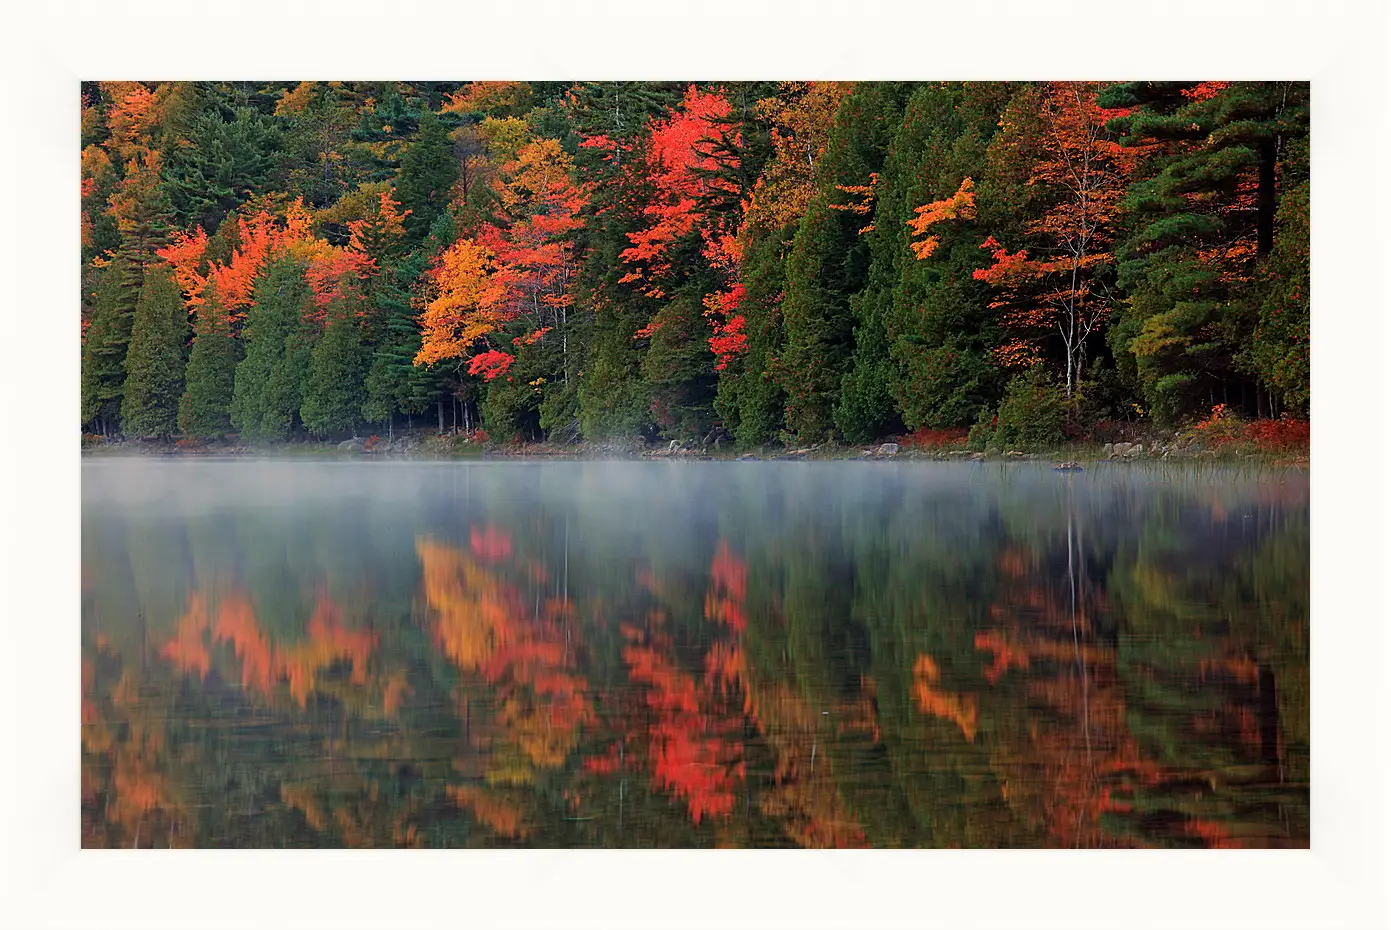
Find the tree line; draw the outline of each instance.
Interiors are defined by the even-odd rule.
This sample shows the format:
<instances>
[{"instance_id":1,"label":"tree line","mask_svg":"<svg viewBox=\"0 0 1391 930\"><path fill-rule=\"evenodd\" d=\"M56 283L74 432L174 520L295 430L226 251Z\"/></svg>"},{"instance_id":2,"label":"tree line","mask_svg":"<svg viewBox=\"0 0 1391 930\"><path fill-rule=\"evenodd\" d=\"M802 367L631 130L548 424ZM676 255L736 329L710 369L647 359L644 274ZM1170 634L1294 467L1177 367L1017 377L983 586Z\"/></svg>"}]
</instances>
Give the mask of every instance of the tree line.
<instances>
[{"instance_id":1,"label":"tree line","mask_svg":"<svg viewBox=\"0 0 1391 930\"><path fill-rule=\"evenodd\" d=\"M1306 82L301 82L93 82L82 86L82 421L86 432L141 438L331 438L416 425L486 431L493 439L732 438L741 443L851 441L946 428L1046 442L1084 438L1119 420L1178 426L1221 406L1247 417L1307 417L1309 398L1309 90Z\"/></svg>"}]
</instances>

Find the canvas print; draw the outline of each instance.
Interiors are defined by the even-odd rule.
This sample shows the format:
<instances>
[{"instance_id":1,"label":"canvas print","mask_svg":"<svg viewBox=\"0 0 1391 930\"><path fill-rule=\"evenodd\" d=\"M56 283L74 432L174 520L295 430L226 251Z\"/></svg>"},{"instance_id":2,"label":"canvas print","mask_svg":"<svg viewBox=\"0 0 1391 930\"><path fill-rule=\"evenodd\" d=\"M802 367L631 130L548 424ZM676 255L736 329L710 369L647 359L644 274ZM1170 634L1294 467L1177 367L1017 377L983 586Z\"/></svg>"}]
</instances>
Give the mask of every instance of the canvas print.
<instances>
[{"instance_id":1,"label":"canvas print","mask_svg":"<svg viewBox=\"0 0 1391 930\"><path fill-rule=\"evenodd\" d=\"M81 799L84 848L796 847L1308 848L1310 835L1309 634L1310 87L1304 82L348 81L94 81L81 84Z\"/></svg>"}]
</instances>

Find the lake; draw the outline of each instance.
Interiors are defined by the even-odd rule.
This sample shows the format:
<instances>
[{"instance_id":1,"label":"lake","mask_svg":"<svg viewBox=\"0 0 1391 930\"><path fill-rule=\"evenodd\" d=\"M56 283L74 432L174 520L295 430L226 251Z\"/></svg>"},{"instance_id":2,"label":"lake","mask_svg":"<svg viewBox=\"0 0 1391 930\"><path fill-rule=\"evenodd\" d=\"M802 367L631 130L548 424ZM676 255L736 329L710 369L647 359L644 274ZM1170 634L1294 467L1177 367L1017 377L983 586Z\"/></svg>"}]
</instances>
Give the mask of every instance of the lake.
<instances>
[{"instance_id":1,"label":"lake","mask_svg":"<svg viewBox=\"0 0 1391 930\"><path fill-rule=\"evenodd\" d=\"M1309 846L1309 483L1307 470L1105 462L1062 473L1043 463L267 460L140 457L84 460L82 472L82 842L85 847L1301 847Z\"/></svg>"}]
</instances>

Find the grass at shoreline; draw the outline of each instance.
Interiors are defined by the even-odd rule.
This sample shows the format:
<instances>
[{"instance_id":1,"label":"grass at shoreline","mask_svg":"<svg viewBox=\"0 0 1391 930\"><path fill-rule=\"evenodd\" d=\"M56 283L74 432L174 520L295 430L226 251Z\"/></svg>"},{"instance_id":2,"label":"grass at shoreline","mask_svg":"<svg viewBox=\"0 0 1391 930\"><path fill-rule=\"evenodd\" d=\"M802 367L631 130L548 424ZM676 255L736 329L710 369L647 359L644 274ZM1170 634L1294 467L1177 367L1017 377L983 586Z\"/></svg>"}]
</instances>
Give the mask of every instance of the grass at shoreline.
<instances>
[{"instance_id":1,"label":"grass at shoreline","mask_svg":"<svg viewBox=\"0 0 1391 930\"><path fill-rule=\"evenodd\" d=\"M82 454L96 456L158 455L163 456L231 456L340 459L372 458L395 459L459 459L516 458L595 460L675 459L680 460L814 460L1045 462L1136 464L1216 463L1308 468L1310 455L1308 446L1266 451L1243 443L1198 450L1172 448L1166 456L1146 441L1146 453L1133 456L1107 456L1101 443L1072 443L1051 447L972 452L962 444L917 448L901 444L893 453L879 451L884 444L862 445L827 444L795 449L768 446L760 449L738 449L731 446L669 450L669 445L643 446L637 443L582 442L573 444L465 442L461 437L431 435L370 452L340 449L337 442L293 442L254 445L135 442L83 444Z\"/></svg>"}]
</instances>

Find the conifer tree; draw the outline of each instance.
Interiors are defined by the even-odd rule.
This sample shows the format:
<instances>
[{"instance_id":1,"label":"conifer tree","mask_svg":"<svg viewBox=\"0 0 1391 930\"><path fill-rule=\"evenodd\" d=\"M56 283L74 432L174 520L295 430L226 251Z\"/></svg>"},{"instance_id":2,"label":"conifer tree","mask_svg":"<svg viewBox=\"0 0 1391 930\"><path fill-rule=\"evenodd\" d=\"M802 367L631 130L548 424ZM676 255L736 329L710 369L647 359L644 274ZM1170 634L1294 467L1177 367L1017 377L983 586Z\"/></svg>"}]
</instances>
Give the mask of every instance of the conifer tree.
<instances>
[{"instance_id":1,"label":"conifer tree","mask_svg":"<svg viewBox=\"0 0 1391 930\"><path fill-rule=\"evenodd\" d=\"M864 233L870 225L875 183L908 87L894 83L860 84L842 103L831 132L827 150L817 168L817 190L798 229L787 264L787 289L783 309L787 340L775 364L776 377L787 395L786 428L802 440L821 440L834 432L833 413L843 377L851 365L855 343L855 322L849 299L865 285L870 255Z\"/></svg>"},{"instance_id":2,"label":"conifer tree","mask_svg":"<svg viewBox=\"0 0 1391 930\"><path fill-rule=\"evenodd\" d=\"M301 404L301 387L308 364L311 342L304 311L311 297L302 264L287 255L270 262L257 284L244 332L245 356L236 368L231 416L233 424L247 440L287 439L298 424Z\"/></svg>"},{"instance_id":3,"label":"conifer tree","mask_svg":"<svg viewBox=\"0 0 1391 930\"><path fill-rule=\"evenodd\" d=\"M356 310L361 301L359 295L350 293L330 304L324 334L311 350L308 368L303 386L300 416L306 428L318 438L355 430L361 416L364 397L365 356L362 344L362 333Z\"/></svg>"},{"instance_id":4,"label":"conifer tree","mask_svg":"<svg viewBox=\"0 0 1391 930\"><path fill-rule=\"evenodd\" d=\"M1103 107L1131 107L1133 112L1112 122L1126 144L1155 146L1149 177L1132 185L1125 204L1131 216L1129 234L1119 248L1119 283L1127 292L1120 325L1112 329L1112 345L1133 359L1134 373L1154 415L1170 422L1223 402L1258 414L1266 412L1261 390L1253 392L1237 359L1254 332L1260 313L1259 271L1274 248L1277 216L1284 191L1296 191L1303 179L1282 169L1308 136L1308 84L1299 82L1215 82L1137 82L1114 86L1100 96Z\"/></svg>"},{"instance_id":5,"label":"conifer tree","mask_svg":"<svg viewBox=\"0 0 1391 930\"><path fill-rule=\"evenodd\" d=\"M199 308L194 327L195 333L186 373L185 391L179 403L178 424L181 432L190 437L214 438L231 431L232 425L230 416L237 363L240 359L241 341L235 337L231 321L221 307L214 288L205 292L205 304Z\"/></svg>"},{"instance_id":6,"label":"conifer tree","mask_svg":"<svg viewBox=\"0 0 1391 930\"><path fill-rule=\"evenodd\" d=\"M413 242L423 239L450 201L453 187L458 177L458 164L453 152L453 144L444 125L435 113L427 111L420 118L419 131L404 153L396 182L396 194L403 208L411 211L405 221L407 235Z\"/></svg>"},{"instance_id":7,"label":"conifer tree","mask_svg":"<svg viewBox=\"0 0 1391 930\"><path fill-rule=\"evenodd\" d=\"M164 264L153 264L147 268L134 315L129 346L125 361L126 376L121 407L123 432L134 437L164 439L176 434L178 407L184 384L184 353L188 335L187 313L171 268Z\"/></svg>"},{"instance_id":8,"label":"conifer tree","mask_svg":"<svg viewBox=\"0 0 1391 930\"><path fill-rule=\"evenodd\" d=\"M125 375L124 363L131 330L133 310L126 305L127 258L119 255L100 270L92 300L92 315L83 340L81 370L82 420L104 434L114 432L118 426Z\"/></svg>"}]
</instances>

